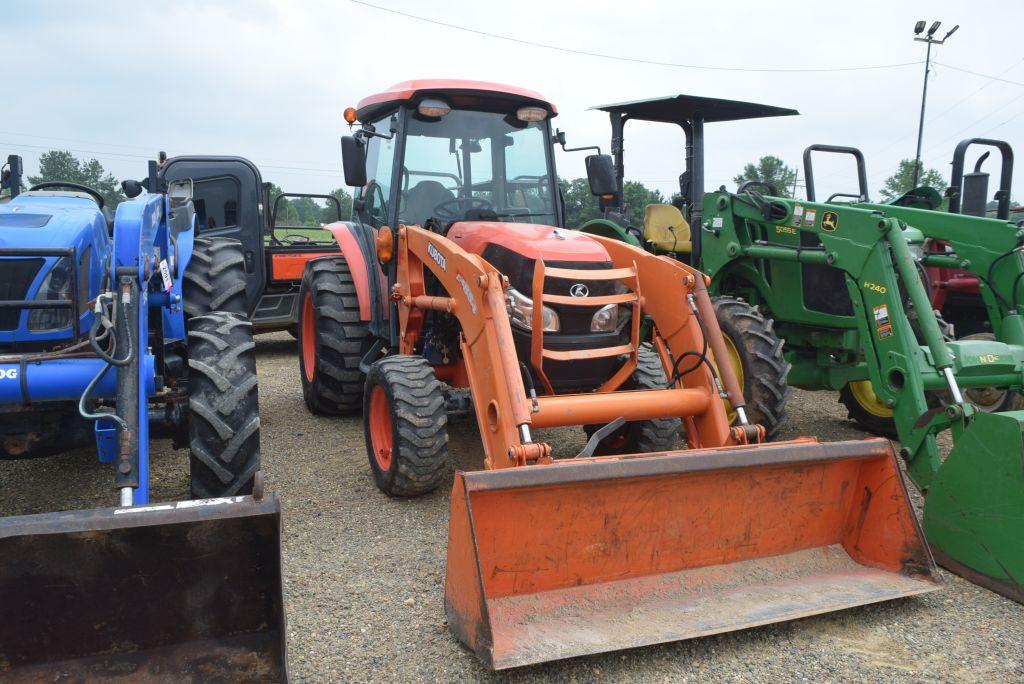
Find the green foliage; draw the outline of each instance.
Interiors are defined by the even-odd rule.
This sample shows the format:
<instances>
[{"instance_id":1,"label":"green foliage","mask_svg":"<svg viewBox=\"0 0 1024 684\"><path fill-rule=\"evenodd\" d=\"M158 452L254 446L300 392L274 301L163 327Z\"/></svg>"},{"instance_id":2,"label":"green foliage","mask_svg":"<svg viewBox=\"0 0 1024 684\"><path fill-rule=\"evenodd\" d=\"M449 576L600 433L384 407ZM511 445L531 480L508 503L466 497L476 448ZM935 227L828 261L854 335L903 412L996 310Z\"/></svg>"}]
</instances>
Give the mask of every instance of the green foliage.
<instances>
[{"instance_id":1,"label":"green foliage","mask_svg":"<svg viewBox=\"0 0 1024 684\"><path fill-rule=\"evenodd\" d=\"M291 206L295 211L298 217L299 225L312 227L320 225L320 208L313 199L306 197L292 198L290 202Z\"/></svg>"},{"instance_id":2,"label":"green foliage","mask_svg":"<svg viewBox=\"0 0 1024 684\"><path fill-rule=\"evenodd\" d=\"M635 181L625 181L623 188L624 201L630 208L630 218L633 225L638 227L643 225L645 209L648 204L665 204L666 200L663 194L657 190L650 190L640 183Z\"/></svg>"},{"instance_id":3,"label":"green foliage","mask_svg":"<svg viewBox=\"0 0 1024 684\"><path fill-rule=\"evenodd\" d=\"M347 220L351 219L353 198L344 188L338 188L329 193L338 199L340 206L342 220ZM327 204L321 211L321 222L326 223L337 221L337 208L332 204Z\"/></svg>"},{"instance_id":4,"label":"green foliage","mask_svg":"<svg viewBox=\"0 0 1024 684\"><path fill-rule=\"evenodd\" d=\"M94 159L83 161L76 158L69 150L51 150L40 155L40 172L38 176L28 176L30 185L53 181L64 181L84 185L97 191L103 196L107 207L113 210L118 204L126 199L120 189L120 185L113 175L106 172L98 160Z\"/></svg>"},{"instance_id":5,"label":"green foliage","mask_svg":"<svg viewBox=\"0 0 1024 684\"><path fill-rule=\"evenodd\" d=\"M573 228L579 227L587 221L601 217L598 200L591 192L586 177L570 180L561 178L560 183L565 203L565 226ZM636 181L625 181L623 189L624 202L630 206L630 222L636 226L642 226L646 204L666 203L664 195L658 190L653 190Z\"/></svg>"},{"instance_id":6,"label":"green foliage","mask_svg":"<svg viewBox=\"0 0 1024 684\"><path fill-rule=\"evenodd\" d=\"M589 185L586 178L577 178L572 180L560 179L560 185L565 207L565 226L572 228L578 228L588 221L600 217L601 213L599 209L597 198L590 193Z\"/></svg>"},{"instance_id":7,"label":"green foliage","mask_svg":"<svg viewBox=\"0 0 1024 684\"><path fill-rule=\"evenodd\" d=\"M910 159L902 159L895 173L888 177L880 191L880 195L885 202L897 198L913 188L914 160ZM947 185L942 174L937 169L924 169L918 181L917 186L927 186L936 190L941 194L946 190Z\"/></svg>"},{"instance_id":8,"label":"green foliage","mask_svg":"<svg viewBox=\"0 0 1024 684\"><path fill-rule=\"evenodd\" d=\"M298 226L319 227L323 224L334 222L338 220L337 208L327 200L317 200L307 197L282 199L277 205L276 225L298 227ZM329 193L338 199L341 210L341 220L347 220L351 217L352 209L352 198L344 188L338 188ZM285 192L275 184L271 183L270 194L270 201L272 206L278 196Z\"/></svg>"},{"instance_id":9,"label":"green foliage","mask_svg":"<svg viewBox=\"0 0 1024 684\"><path fill-rule=\"evenodd\" d=\"M746 181L758 181L768 183L774 186L782 197L792 197L792 192L797 173L795 169L788 166L779 158L773 155L765 155L760 158L756 164L750 163L745 165L742 173L734 177L734 181L738 186Z\"/></svg>"}]
</instances>

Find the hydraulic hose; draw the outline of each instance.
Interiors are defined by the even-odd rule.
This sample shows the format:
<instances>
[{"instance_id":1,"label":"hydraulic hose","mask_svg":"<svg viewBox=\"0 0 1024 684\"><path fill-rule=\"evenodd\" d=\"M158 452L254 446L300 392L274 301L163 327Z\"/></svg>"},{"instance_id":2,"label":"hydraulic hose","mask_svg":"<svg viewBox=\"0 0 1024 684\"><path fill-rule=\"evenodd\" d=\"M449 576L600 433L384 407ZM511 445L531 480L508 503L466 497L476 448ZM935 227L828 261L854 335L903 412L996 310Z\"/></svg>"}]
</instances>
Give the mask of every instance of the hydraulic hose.
<instances>
[{"instance_id":1,"label":"hydraulic hose","mask_svg":"<svg viewBox=\"0 0 1024 684\"><path fill-rule=\"evenodd\" d=\"M111 323L98 297L96 315L89 331L89 342L93 352L111 366L124 367L131 363L134 357L134 347L132 343L132 333L130 324L127 316L117 316L115 306L114 321ZM128 351L125 357L121 359L116 358L116 348L117 332L116 327L124 318L125 332L125 338L128 342ZM109 353L100 347L97 331L102 324L106 328L104 336L108 333L111 326L116 330L112 338L111 349Z\"/></svg>"}]
</instances>

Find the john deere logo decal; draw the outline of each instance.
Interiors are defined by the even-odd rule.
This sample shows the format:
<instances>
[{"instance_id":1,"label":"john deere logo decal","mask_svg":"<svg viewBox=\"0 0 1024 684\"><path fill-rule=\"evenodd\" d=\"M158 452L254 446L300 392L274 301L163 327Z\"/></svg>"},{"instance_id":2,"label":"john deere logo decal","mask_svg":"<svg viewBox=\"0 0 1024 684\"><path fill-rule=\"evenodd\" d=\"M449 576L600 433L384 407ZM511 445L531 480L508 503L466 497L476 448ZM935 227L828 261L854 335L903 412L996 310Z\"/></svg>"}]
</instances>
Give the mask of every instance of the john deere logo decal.
<instances>
[{"instance_id":1,"label":"john deere logo decal","mask_svg":"<svg viewBox=\"0 0 1024 684\"><path fill-rule=\"evenodd\" d=\"M589 288L585 284L581 283L577 283L572 285L569 292L571 296L576 297L589 297Z\"/></svg>"},{"instance_id":2,"label":"john deere logo decal","mask_svg":"<svg viewBox=\"0 0 1024 684\"><path fill-rule=\"evenodd\" d=\"M837 213L833 211L825 211L822 216L822 230L833 232L837 230L839 222L839 217Z\"/></svg>"}]
</instances>

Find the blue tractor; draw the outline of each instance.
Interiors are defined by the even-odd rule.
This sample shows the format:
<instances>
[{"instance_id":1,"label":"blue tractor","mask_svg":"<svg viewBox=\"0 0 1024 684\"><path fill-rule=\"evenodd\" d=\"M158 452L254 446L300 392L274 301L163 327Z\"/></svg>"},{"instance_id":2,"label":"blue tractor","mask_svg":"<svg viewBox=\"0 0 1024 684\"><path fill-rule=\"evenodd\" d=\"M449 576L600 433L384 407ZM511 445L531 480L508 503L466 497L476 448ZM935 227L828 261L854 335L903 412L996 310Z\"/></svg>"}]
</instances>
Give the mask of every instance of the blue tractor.
<instances>
[{"instance_id":1,"label":"blue tractor","mask_svg":"<svg viewBox=\"0 0 1024 684\"><path fill-rule=\"evenodd\" d=\"M99 460L111 464L115 508L58 512L0 518L0 605L9 619L0 620L0 677L93 679L109 675L185 677L223 665L236 678L285 679L285 666L280 568L280 506L276 497L263 495L260 471L258 393L252 327L246 316L244 260L239 242L223 238L198 238L190 180L165 181L159 164L152 161L146 181L124 183L130 198L111 213L96 190L69 182L46 182L21 193L21 158L11 155L2 175L10 199L0 201L0 460L43 457L94 442ZM176 447L188 448L191 500L161 504L149 502L150 429L170 434Z\"/></svg>"}]
</instances>

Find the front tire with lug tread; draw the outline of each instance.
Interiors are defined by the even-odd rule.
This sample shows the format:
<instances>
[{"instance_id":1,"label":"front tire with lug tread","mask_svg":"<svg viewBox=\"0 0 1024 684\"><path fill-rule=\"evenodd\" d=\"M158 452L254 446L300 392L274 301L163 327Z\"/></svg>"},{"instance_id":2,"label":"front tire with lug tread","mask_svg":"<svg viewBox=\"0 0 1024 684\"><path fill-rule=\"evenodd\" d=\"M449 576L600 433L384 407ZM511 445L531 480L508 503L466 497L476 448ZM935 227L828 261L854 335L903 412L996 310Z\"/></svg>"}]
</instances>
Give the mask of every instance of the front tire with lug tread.
<instances>
[{"instance_id":1,"label":"front tire with lug tread","mask_svg":"<svg viewBox=\"0 0 1024 684\"><path fill-rule=\"evenodd\" d=\"M260 466L260 429L255 351L251 323L242 315L224 312L215 312L189 319L188 346L189 431L191 492L194 499L248 494L252 492L254 477Z\"/></svg>"},{"instance_id":2,"label":"front tire with lug tread","mask_svg":"<svg viewBox=\"0 0 1024 684\"><path fill-rule=\"evenodd\" d=\"M681 425L681 418L660 418L629 422L600 442L594 453L595 456L634 453L654 453L676 449ZM668 383L664 368L658 355L648 347L642 347L638 355L637 367L622 387L623 390L644 390L665 389ZM602 426L598 425L586 425L585 431L589 437Z\"/></svg>"},{"instance_id":3,"label":"front tire with lug tread","mask_svg":"<svg viewBox=\"0 0 1024 684\"><path fill-rule=\"evenodd\" d=\"M425 359L417 356L396 355L380 359L371 366L366 377L363 405L364 431L369 461L376 485L384 492L392 496L409 497L424 494L437 488L448 473L447 420L442 385Z\"/></svg>"},{"instance_id":4,"label":"front tire with lug tread","mask_svg":"<svg viewBox=\"0 0 1024 684\"><path fill-rule=\"evenodd\" d=\"M783 355L784 341L778 338L773 329L773 321L742 299L728 296L713 297L713 304L719 326L731 355L735 355L730 361L737 373L746 404L747 418L753 424L760 424L766 429L766 438L771 439L777 435L786 417L786 406L790 393L787 378L791 366Z\"/></svg>"},{"instance_id":5,"label":"front tire with lug tread","mask_svg":"<svg viewBox=\"0 0 1024 684\"><path fill-rule=\"evenodd\" d=\"M849 383L840 390L838 400L847 410L847 417L863 429L873 434L898 440L893 408L884 403L876 394L870 380L862 380ZM934 311L939 329L945 341L954 340L954 327L943 318L940 312ZM915 312L911 307L908 311L908 321L920 344L924 344ZM928 391L928 404L934 408L942 403L942 392Z\"/></svg>"}]
</instances>

